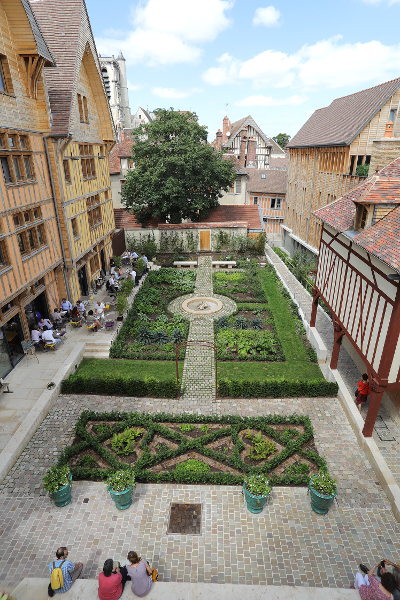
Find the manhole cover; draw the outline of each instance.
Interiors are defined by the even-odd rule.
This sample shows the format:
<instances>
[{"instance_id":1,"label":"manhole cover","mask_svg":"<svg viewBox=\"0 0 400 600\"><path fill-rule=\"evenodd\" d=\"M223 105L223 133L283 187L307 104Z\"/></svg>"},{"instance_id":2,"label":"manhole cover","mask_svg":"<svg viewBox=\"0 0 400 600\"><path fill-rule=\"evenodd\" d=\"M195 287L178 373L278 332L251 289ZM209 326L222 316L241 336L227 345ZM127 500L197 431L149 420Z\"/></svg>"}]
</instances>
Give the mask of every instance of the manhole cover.
<instances>
[{"instance_id":1,"label":"manhole cover","mask_svg":"<svg viewBox=\"0 0 400 600\"><path fill-rule=\"evenodd\" d=\"M201 504L175 503L171 503L170 516L167 532L167 534L184 534L201 535Z\"/></svg>"}]
</instances>

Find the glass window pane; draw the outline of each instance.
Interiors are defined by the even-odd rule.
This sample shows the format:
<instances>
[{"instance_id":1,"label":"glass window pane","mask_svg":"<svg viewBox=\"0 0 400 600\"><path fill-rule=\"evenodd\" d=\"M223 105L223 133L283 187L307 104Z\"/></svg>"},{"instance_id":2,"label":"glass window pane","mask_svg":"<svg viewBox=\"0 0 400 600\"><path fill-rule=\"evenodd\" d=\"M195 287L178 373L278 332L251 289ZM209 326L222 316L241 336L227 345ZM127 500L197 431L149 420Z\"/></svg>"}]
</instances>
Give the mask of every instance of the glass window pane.
<instances>
[{"instance_id":1,"label":"glass window pane","mask_svg":"<svg viewBox=\"0 0 400 600\"><path fill-rule=\"evenodd\" d=\"M0 147L4 147L4 142L3 135L0 135Z\"/></svg>"},{"instance_id":2,"label":"glass window pane","mask_svg":"<svg viewBox=\"0 0 400 600\"><path fill-rule=\"evenodd\" d=\"M8 161L6 157L1 157L1 161L3 173L5 180L6 183L10 183L13 181L12 180L9 168Z\"/></svg>"},{"instance_id":3,"label":"glass window pane","mask_svg":"<svg viewBox=\"0 0 400 600\"><path fill-rule=\"evenodd\" d=\"M11 148L15 148L15 138L13 136L9 136L8 141L9 141L9 145Z\"/></svg>"},{"instance_id":4,"label":"glass window pane","mask_svg":"<svg viewBox=\"0 0 400 600\"><path fill-rule=\"evenodd\" d=\"M19 247L21 254L25 254L26 252L26 250L24 240L22 234L18 234L17 237L17 239Z\"/></svg>"},{"instance_id":5,"label":"glass window pane","mask_svg":"<svg viewBox=\"0 0 400 600\"><path fill-rule=\"evenodd\" d=\"M20 225L20 219L19 215L14 215L13 218L14 225L15 227L19 227Z\"/></svg>"},{"instance_id":6,"label":"glass window pane","mask_svg":"<svg viewBox=\"0 0 400 600\"><path fill-rule=\"evenodd\" d=\"M3 250L3 245L4 244L0 243L0 266L2 267L6 265L7 264L5 252Z\"/></svg>"},{"instance_id":7,"label":"glass window pane","mask_svg":"<svg viewBox=\"0 0 400 600\"><path fill-rule=\"evenodd\" d=\"M24 215L25 222L29 222L30 220L30 216L29 212L25 212Z\"/></svg>"},{"instance_id":8,"label":"glass window pane","mask_svg":"<svg viewBox=\"0 0 400 600\"><path fill-rule=\"evenodd\" d=\"M31 231L30 229L28 232L28 236L29 244L32 251L35 247L35 242L32 229Z\"/></svg>"},{"instance_id":9,"label":"glass window pane","mask_svg":"<svg viewBox=\"0 0 400 600\"><path fill-rule=\"evenodd\" d=\"M37 233L39 244L40 246L44 245L44 239L42 230L42 226L39 226L36 231L37 231Z\"/></svg>"},{"instance_id":10,"label":"glass window pane","mask_svg":"<svg viewBox=\"0 0 400 600\"><path fill-rule=\"evenodd\" d=\"M24 162L26 174L27 179L32 179L32 174L30 166L30 162L29 157L24 157Z\"/></svg>"},{"instance_id":11,"label":"glass window pane","mask_svg":"<svg viewBox=\"0 0 400 600\"><path fill-rule=\"evenodd\" d=\"M40 214L38 209L36 209L33 211L34 219L38 219L40 218Z\"/></svg>"},{"instance_id":12,"label":"glass window pane","mask_svg":"<svg viewBox=\"0 0 400 600\"><path fill-rule=\"evenodd\" d=\"M26 144L26 139L24 137L20 137L20 144L21 148L25 148L24 149L27 147Z\"/></svg>"},{"instance_id":13,"label":"glass window pane","mask_svg":"<svg viewBox=\"0 0 400 600\"><path fill-rule=\"evenodd\" d=\"M0 64L0 89L2 92L6 92L7 91L6 89L4 77L2 69Z\"/></svg>"},{"instance_id":14,"label":"glass window pane","mask_svg":"<svg viewBox=\"0 0 400 600\"><path fill-rule=\"evenodd\" d=\"M22 180L22 176L21 174L19 161L18 157L13 156L13 161L15 173L17 180Z\"/></svg>"}]
</instances>

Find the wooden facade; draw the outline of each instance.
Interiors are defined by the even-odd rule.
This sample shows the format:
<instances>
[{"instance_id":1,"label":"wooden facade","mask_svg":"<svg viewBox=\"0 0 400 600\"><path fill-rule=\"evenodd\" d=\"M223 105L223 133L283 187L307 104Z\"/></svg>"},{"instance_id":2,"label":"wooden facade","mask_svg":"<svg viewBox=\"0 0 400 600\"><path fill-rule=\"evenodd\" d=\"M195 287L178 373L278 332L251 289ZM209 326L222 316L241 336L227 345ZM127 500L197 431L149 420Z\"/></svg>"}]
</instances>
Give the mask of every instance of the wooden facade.
<instances>
[{"instance_id":1,"label":"wooden facade","mask_svg":"<svg viewBox=\"0 0 400 600\"><path fill-rule=\"evenodd\" d=\"M355 174L357 166L365 163L369 165L373 151L373 141L383 137L389 118L394 119L394 137L400 136L400 119L399 115L400 87L375 111L373 107L366 123L349 143L339 142L331 145L323 143L324 131L315 131L321 140L316 143L304 145L290 142L287 148L289 155L288 184L284 217L284 244L288 250L293 249L293 239L297 247L302 246L317 253L321 234L321 226L312 213L318 209L341 197L365 179ZM346 107L344 106L341 119L346 120Z\"/></svg>"},{"instance_id":2,"label":"wooden facade","mask_svg":"<svg viewBox=\"0 0 400 600\"><path fill-rule=\"evenodd\" d=\"M52 57L43 40L36 41L22 0L14 1L0 1L0 85L0 159L1 163L0 176L0 377L5 375L23 355L21 342L30 337L29 326L35 319L36 311L46 316L59 304L59 288L63 281L62 251L51 183L51 177L46 154L46 137L50 132L50 121L43 78L43 67L46 63L51 69Z\"/></svg>"},{"instance_id":3,"label":"wooden facade","mask_svg":"<svg viewBox=\"0 0 400 600\"><path fill-rule=\"evenodd\" d=\"M282 225L284 217L285 194L264 194L262 193L258 194L254 193L249 193L249 203L252 205L257 205L260 207L263 219L266 234L282 234Z\"/></svg>"}]
</instances>

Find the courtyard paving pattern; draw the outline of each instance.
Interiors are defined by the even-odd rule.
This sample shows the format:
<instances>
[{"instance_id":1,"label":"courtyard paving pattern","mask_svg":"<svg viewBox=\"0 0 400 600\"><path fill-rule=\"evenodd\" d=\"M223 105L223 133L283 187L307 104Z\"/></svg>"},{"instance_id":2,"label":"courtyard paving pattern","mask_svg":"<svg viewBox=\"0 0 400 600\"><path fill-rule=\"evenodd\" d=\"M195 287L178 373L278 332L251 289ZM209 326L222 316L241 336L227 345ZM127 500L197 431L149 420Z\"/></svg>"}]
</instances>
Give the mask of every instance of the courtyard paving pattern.
<instances>
[{"instance_id":1,"label":"courtyard paving pattern","mask_svg":"<svg viewBox=\"0 0 400 600\"><path fill-rule=\"evenodd\" d=\"M68 545L71 560L84 562L84 578L97 578L106 557L124 561L128 551L134 549L159 570L161 581L312 586L336 588L350 587L359 562L372 566L382 557L400 563L400 529L392 514L389 502L359 446L338 398L248 399L213 399L213 354L191 348L186 357L184 374L187 384L183 400L140 399L97 396L60 396L0 487L0 526L2 549L0 556L0 587L15 586L25 577L48 577L48 563L59 545ZM330 472L338 481L338 496L327 515L321 516L312 512L306 488L275 487L270 502L260 515L253 515L246 509L240 486L219 486L164 484L137 484L131 508L118 512L102 482L74 482L71 505L57 509L43 490L42 478L46 470L57 461L61 451L73 441L75 424L83 409L103 411L165 412L175 414L186 412L208 415L238 414L242 417L271 414L309 414L314 428L315 444L320 454L326 458ZM171 502L202 504L201 535L167 534ZM398 449L398 430L384 413L380 446L391 468L399 470ZM212 339L213 318L191 315L189 339ZM200 262L194 294L207 295L212 293L211 263L206 260ZM346 365L349 384L354 388L355 367L354 363ZM319 315L317 326L325 329L328 337L331 326L323 315ZM285 268L288 285L301 287ZM233 308L228 301L223 310L229 315ZM303 311L308 300L305 294L302 301Z\"/></svg>"},{"instance_id":2,"label":"courtyard paving pattern","mask_svg":"<svg viewBox=\"0 0 400 600\"><path fill-rule=\"evenodd\" d=\"M0 529L2 533L2 551L0 559L0 586L17 584L23 577L46 577L46 564L58 544L68 545L73 560L85 562L84 578L95 578L107 557L124 558L129 549L136 549L158 569L163 581L233 583L349 587L358 563L372 564L383 556L397 563L400 555L400 532L385 495L362 453L338 400L326 398L278 400L234 399L195 406L194 401L120 398L93 396L60 397L0 488ZM102 482L74 483L72 504L57 510L42 489L41 479L48 467L56 462L60 451L73 440L75 422L83 409L102 411L114 410L155 412L256 415L297 413L311 415L317 449L327 460L331 472L339 481L338 500L325 517L311 512L309 497L305 488L274 488L271 502L259 516L247 512L240 487L222 486L150 485L138 484L134 493L134 502L127 511L121 512L115 508ZM202 503L202 535L166 535L171 502Z\"/></svg>"}]
</instances>

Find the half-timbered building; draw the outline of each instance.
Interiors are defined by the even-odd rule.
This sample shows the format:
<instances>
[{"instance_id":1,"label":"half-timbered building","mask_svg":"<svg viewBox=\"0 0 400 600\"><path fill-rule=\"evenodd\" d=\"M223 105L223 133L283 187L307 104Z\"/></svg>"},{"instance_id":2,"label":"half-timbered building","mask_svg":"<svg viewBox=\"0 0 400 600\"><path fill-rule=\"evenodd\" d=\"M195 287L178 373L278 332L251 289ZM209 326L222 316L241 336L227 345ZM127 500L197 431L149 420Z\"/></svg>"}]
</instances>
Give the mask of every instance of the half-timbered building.
<instances>
[{"instance_id":1,"label":"half-timbered building","mask_svg":"<svg viewBox=\"0 0 400 600\"><path fill-rule=\"evenodd\" d=\"M312 212L338 199L363 181L363 177L357 174L357 168L361 165L369 165L373 151L373 141L384 137L387 122L392 121L394 125L393 129L395 137L400 136L400 119L398 115L400 96L400 78L351 95L334 100L328 107L317 110L294 137L286 144L286 150L289 154L288 183L285 210L283 239L285 248L291 253L300 247L317 255L321 231L321 225Z\"/></svg>"},{"instance_id":2,"label":"half-timbered building","mask_svg":"<svg viewBox=\"0 0 400 600\"><path fill-rule=\"evenodd\" d=\"M65 250L66 270L66 286L65 293L73 303L81 296L88 293L91 283L99 273L101 269L105 270L109 258L112 253L111 240L115 230L108 159L108 155L115 142L115 131L97 53L84 0L68 0L68 11L62 2L55 0L37 0L31 4L36 18L57 65L53 68L45 67L44 72L50 105L52 126L48 145L59 216L61 234Z\"/></svg>"},{"instance_id":3,"label":"half-timbered building","mask_svg":"<svg viewBox=\"0 0 400 600\"><path fill-rule=\"evenodd\" d=\"M63 281L63 255L60 241L47 152L47 137L51 126L43 77L43 68L54 69L55 61L43 37L27 0L0 0L0 160L1 164L0 175L0 377L4 377L24 355L21 342L30 337L29 325L36 322L36 312L47 317L59 303L59 287Z\"/></svg>"},{"instance_id":4,"label":"half-timbered building","mask_svg":"<svg viewBox=\"0 0 400 600\"><path fill-rule=\"evenodd\" d=\"M217 130L216 138L212 143L213 146L220 150L231 153L237 157L243 167L263 169L269 168L271 157L284 157L285 153L275 141L267 137L251 116L239 120L231 124L227 116L223 120L223 131Z\"/></svg>"},{"instance_id":5,"label":"half-timbered building","mask_svg":"<svg viewBox=\"0 0 400 600\"><path fill-rule=\"evenodd\" d=\"M247 204L252 205L258 205L261 212L268 241L274 244L280 244L282 237L282 227L284 216L284 206L286 193L287 177L287 169L270 169L267 170L253 169L247 169L248 176L247 189ZM278 163L281 160L283 164L283 159L277 159Z\"/></svg>"},{"instance_id":6,"label":"half-timbered building","mask_svg":"<svg viewBox=\"0 0 400 600\"><path fill-rule=\"evenodd\" d=\"M318 298L322 299L332 313L334 332L334 344L330 368L336 369L340 346L344 335L348 339L362 360L369 375L370 385L370 402L363 432L366 437L371 435L384 392L388 394L388 398L400 413L400 196L400 157L338 200L316 211L314 215L322 224L318 267L313 295L313 306L310 325L315 326Z\"/></svg>"}]
</instances>

